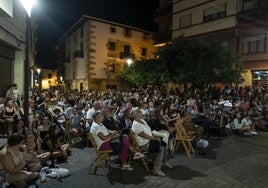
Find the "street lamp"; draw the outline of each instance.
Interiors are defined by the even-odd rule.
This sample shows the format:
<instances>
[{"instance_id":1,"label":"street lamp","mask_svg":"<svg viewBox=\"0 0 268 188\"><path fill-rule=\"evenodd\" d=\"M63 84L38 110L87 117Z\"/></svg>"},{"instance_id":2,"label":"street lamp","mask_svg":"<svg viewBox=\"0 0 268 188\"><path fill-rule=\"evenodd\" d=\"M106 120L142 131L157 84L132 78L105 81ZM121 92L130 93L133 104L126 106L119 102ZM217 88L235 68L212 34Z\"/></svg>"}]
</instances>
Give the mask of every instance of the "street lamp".
<instances>
[{"instance_id":1,"label":"street lamp","mask_svg":"<svg viewBox=\"0 0 268 188\"><path fill-rule=\"evenodd\" d=\"M29 108L28 104L29 98L29 73L30 69L29 54L30 53L29 48L29 41L31 32L31 10L35 3L35 0L20 0L20 1L27 13L26 18L25 38L25 53L24 72L24 106L23 104L24 110L24 122L27 127L28 125Z\"/></svg>"},{"instance_id":2,"label":"street lamp","mask_svg":"<svg viewBox=\"0 0 268 188\"><path fill-rule=\"evenodd\" d=\"M132 60L131 59L127 59L127 64L129 67L132 63Z\"/></svg>"}]
</instances>

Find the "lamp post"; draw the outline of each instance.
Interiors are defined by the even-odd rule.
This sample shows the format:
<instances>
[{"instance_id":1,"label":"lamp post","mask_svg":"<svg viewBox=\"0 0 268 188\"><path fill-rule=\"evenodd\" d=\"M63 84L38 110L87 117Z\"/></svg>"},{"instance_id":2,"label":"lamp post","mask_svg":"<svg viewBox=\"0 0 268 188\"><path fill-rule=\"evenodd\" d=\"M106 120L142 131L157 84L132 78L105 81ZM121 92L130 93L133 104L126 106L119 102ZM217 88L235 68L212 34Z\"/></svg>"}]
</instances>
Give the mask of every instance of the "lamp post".
<instances>
[{"instance_id":1,"label":"lamp post","mask_svg":"<svg viewBox=\"0 0 268 188\"><path fill-rule=\"evenodd\" d=\"M33 6L35 2L35 0L20 0L20 1L27 13L26 18L25 38L25 53L24 72L24 105L23 103L24 111L24 123L27 127L28 125L29 108L28 104L29 98L29 89L30 67L29 56L30 52L29 47L29 42L31 31L31 11Z\"/></svg>"}]
</instances>

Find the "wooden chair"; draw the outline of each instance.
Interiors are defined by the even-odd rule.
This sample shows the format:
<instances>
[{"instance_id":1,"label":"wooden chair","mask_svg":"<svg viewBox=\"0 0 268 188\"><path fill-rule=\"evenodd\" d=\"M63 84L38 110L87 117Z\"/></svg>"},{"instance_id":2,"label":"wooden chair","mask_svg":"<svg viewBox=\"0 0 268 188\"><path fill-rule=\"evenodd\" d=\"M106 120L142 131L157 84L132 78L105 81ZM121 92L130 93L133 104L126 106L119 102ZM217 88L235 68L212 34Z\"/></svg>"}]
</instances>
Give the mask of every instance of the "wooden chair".
<instances>
[{"instance_id":1,"label":"wooden chair","mask_svg":"<svg viewBox=\"0 0 268 188\"><path fill-rule=\"evenodd\" d=\"M177 120L175 124L174 125L176 129L176 133L174 142L174 146L172 151L172 155L173 155L175 150L177 150L178 147L180 143L181 143L186 153L189 158L192 158L192 155L190 155L195 153L195 150L192 145L192 142L195 141L195 137L196 136L187 134L187 133L184 127L181 122L181 120Z\"/></svg>"},{"instance_id":2,"label":"wooden chair","mask_svg":"<svg viewBox=\"0 0 268 188\"><path fill-rule=\"evenodd\" d=\"M194 125L192 121L188 115L187 115L183 117L182 118L182 124L185 129L185 131L186 131L188 135L192 135L195 136L196 141L200 138L203 130L203 128L198 126Z\"/></svg>"},{"instance_id":3,"label":"wooden chair","mask_svg":"<svg viewBox=\"0 0 268 188\"><path fill-rule=\"evenodd\" d=\"M94 174L96 174L97 168L99 166L101 166L107 175L109 173L108 162L110 155L113 151L114 150L98 150L94 139L91 133L87 133L89 141L90 140L93 147L95 151L96 155L96 159L91 165L89 173Z\"/></svg>"},{"instance_id":4,"label":"wooden chair","mask_svg":"<svg viewBox=\"0 0 268 188\"><path fill-rule=\"evenodd\" d=\"M138 144L138 143L135 137L134 133L130 128L129 134L130 142L133 149L138 152L143 153L144 153ZM145 171L150 171L149 168L148 163L145 156L141 158L140 158L144 167L147 170ZM130 156L130 161L132 158L132 153Z\"/></svg>"}]
</instances>

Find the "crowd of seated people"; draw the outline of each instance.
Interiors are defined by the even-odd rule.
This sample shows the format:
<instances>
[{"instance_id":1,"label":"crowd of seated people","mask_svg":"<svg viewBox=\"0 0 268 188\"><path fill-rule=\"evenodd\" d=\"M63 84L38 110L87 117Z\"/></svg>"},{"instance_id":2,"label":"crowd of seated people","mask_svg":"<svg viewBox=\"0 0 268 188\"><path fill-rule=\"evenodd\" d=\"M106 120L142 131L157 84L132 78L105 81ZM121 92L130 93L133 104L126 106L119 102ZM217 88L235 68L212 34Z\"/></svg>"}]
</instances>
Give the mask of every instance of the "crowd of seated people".
<instances>
[{"instance_id":1,"label":"crowd of seated people","mask_svg":"<svg viewBox=\"0 0 268 188\"><path fill-rule=\"evenodd\" d=\"M175 131L174 122L181 119L184 116L189 116L195 125L203 127L203 136L207 137L212 133L212 129L216 127L223 130L225 136L228 129L233 129L239 134L250 136L259 134L259 131L267 131L268 121L268 93L267 88L254 87L249 87L241 88L228 86L222 87L210 86L202 90L193 88L181 93L177 88L171 89L169 93L166 88L149 86L133 88L127 91L112 90L108 89L104 91L98 90L86 90L80 91L76 90L56 91L33 91L33 95L29 99L29 106L32 113L31 125L26 124L22 121L23 113L21 113L21 108L14 99L6 98L1 105L0 116L1 133L7 135L11 135L16 132L25 136L28 131L34 131L42 143L42 149L50 153L50 158L66 159L67 158L70 145L65 143L64 139L60 142L62 135L68 134L71 138L69 143L73 144L86 139L85 132L95 132L92 128L94 121L93 115L97 112L101 112L104 117L101 121L102 125L108 130L115 131L123 135L128 135L130 130L137 121L135 122L134 112L140 110L143 119L148 125L152 133L148 134L145 139L151 138L160 141L164 149L163 154L159 154L163 164L167 164L165 150L168 149L172 150L172 140ZM154 167L154 172L159 175L164 176L158 163ZM111 133L107 131L101 137L100 143L108 138ZM144 136L140 131L134 131L138 138ZM130 165L125 163L125 159L123 156L122 165ZM161 137L161 132L167 135ZM127 146L131 153L131 147Z\"/></svg>"}]
</instances>

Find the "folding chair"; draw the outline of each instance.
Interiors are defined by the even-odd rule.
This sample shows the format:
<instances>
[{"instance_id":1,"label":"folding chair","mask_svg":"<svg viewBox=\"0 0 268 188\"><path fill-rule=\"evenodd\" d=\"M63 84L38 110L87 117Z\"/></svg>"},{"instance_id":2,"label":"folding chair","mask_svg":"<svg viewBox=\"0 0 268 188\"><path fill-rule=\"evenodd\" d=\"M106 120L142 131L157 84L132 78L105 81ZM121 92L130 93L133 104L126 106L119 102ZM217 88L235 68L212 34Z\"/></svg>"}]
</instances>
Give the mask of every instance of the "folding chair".
<instances>
[{"instance_id":1,"label":"folding chair","mask_svg":"<svg viewBox=\"0 0 268 188\"><path fill-rule=\"evenodd\" d=\"M194 125L192 121L188 115L187 115L183 117L182 118L182 124L185 129L185 131L186 131L188 135L192 135L196 137L195 138L197 141L201 136L203 128L198 126Z\"/></svg>"},{"instance_id":2,"label":"folding chair","mask_svg":"<svg viewBox=\"0 0 268 188\"><path fill-rule=\"evenodd\" d=\"M93 147L97 156L96 159L91 165L89 173L94 174L96 174L97 168L100 165L102 167L106 174L110 173L109 172L108 162L110 155L113 151L114 150L98 150L94 139L91 133L87 133L89 141L90 140Z\"/></svg>"},{"instance_id":3,"label":"folding chair","mask_svg":"<svg viewBox=\"0 0 268 188\"><path fill-rule=\"evenodd\" d=\"M142 153L144 153L138 144L138 143L135 137L134 133L130 128L129 135L129 136L132 148L136 151ZM141 158L140 158L144 167L147 170L145 171L150 171L149 168L148 163L145 156ZM132 157L132 153L130 156L130 160Z\"/></svg>"},{"instance_id":4,"label":"folding chair","mask_svg":"<svg viewBox=\"0 0 268 188\"><path fill-rule=\"evenodd\" d=\"M194 154L195 152L195 150L192 145L192 142L195 141L195 136L193 135L188 135L186 131L181 122L181 120L177 120L175 124L174 125L176 129L176 133L174 141L174 146L172 151L172 155L173 155L175 150L177 150L178 147L180 143L181 143L186 153L189 158L192 158L191 154Z\"/></svg>"}]
</instances>

